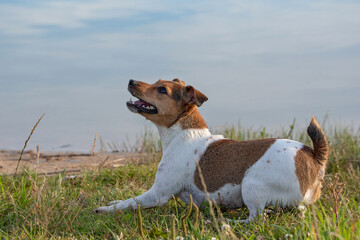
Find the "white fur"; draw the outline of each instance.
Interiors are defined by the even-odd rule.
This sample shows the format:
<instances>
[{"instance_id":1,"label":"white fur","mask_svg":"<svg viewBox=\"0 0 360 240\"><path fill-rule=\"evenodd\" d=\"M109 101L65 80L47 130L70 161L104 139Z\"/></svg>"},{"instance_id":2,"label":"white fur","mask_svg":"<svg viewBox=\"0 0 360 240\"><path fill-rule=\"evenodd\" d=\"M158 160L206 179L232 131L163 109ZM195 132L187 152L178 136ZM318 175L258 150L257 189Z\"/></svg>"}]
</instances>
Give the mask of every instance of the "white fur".
<instances>
[{"instance_id":1,"label":"white fur","mask_svg":"<svg viewBox=\"0 0 360 240\"><path fill-rule=\"evenodd\" d=\"M110 206L101 207L96 210L98 212L107 212L117 210L123 210L127 208L135 209L138 203L144 208L159 206L164 204L173 196L177 195L186 202L189 202L189 197L186 192L193 194L194 200L199 206L204 199L204 196L197 196L200 194L193 193L193 177L196 167L196 163L209 144L224 137L219 135L212 136L208 129L194 129L182 130L177 124L169 128L158 127L159 133L163 146L163 155L158 167L154 183L150 190L137 197L122 201L115 201L109 202ZM201 191L196 188L196 192ZM198 152L195 154L195 149Z\"/></svg>"},{"instance_id":2,"label":"white fur","mask_svg":"<svg viewBox=\"0 0 360 240\"><path fill-rule=\"evenodd\" d=\"M295 172L295 162L294 157L297 151L303 147L303 144L294 141L283 139L278 139L254 165L248 169L242 182L242 194L245 205L247 206L250 212L249 220L252 219L268 205L277 205L282 207L292 205L297 205L301 202L303 197L300 191L300 185Z\"/></svg>"},{"instance_id":3,"label":"white fur","mask_svg":"<svg viewBox=\"0 0 360 240\"><path fill-rule=\"evenodd\" d=\"M137 197L125 200L110 202L110 206L101 207L97 209L97 212L107 212L117 210L123 210L127 208L135 209L138 203L144 208L161 206L168 202L172 196L179 196L184 202L189 203L189 193L193 196L194 203L199 206L205 199L205 193L196 186L194 182L194 175L196 168L196 161L199 161L201 157L211 143L224 138L222 135L212 135L208 129L190 129L182 130L180 126L175 125L169 128L158 126L159 132L163 147L163 156L159 164L154 183L150 190ZM250 216L246 221L251 220L267 206L277 204L281 206L295 205L301 202L303 198L300 192L300 186L295 173L295 166L294 157L297 151L304 146L300 143L290 140L278 139L255 164L248 169L241 184L240 185L230 184L226 184L217 191L210 193L210 198L229 208L238 208L244 204L250 209Z\"/></svg>"}]
</instances>

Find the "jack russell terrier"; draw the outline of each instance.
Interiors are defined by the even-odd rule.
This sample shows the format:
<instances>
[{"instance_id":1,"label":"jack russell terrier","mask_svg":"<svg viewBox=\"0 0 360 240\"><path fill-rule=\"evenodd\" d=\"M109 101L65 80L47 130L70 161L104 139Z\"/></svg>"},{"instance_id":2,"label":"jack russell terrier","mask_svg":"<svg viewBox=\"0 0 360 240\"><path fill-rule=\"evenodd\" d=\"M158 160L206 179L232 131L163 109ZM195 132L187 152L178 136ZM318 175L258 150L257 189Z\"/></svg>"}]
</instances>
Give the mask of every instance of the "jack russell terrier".
<instances>
[{"instance_id":1,"label":"jack russell terrier","mask_svg":"<svg viewBox=\"0 0 360 240\"><path fill-rule=\"evenodd\" d=\"M183 81L175 79L171 81L160 80L153 84L133 80L129 81L128 88L129 92L140 100L127 102L128 109L145 117L157 126L162 143L163 155L158 167L154 183L150 190L139 196L130 199L110 202L108 206L97 208L95 212L108 212L130 208L136 209L138 203L143 208L148 208L165 205L173 196L177 196L183 201L189 205L191 193L195 205L200 206L207 197L202 183L201 174L210 199L227 208L238 208L245 205L250 211L249 217L242 222L249 222L262 212L266 206L275 204L282 207L299 205L303 201L310 204L319 199L329 151L329 146L324 132L313 117L307 131L314 145L314 149L298 142L286 139L268 139L245 141L240 142L225 138L220 135L212 135L197 108L209 99L202 93L191 86L186 86Z\"/></svg>"}]
</instances>

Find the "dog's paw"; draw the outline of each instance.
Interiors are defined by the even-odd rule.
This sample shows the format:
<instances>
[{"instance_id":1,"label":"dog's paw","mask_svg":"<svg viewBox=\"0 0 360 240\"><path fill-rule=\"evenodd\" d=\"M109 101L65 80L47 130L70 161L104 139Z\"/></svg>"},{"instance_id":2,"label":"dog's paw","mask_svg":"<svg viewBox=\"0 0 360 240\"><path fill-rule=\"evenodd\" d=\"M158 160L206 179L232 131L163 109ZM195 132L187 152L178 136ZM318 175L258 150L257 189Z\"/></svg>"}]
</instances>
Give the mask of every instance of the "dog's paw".
<instances>
[{"instance_id":1,"label":"dog's paw","mask_svg":"<svg viewBox=\"0 0 360 240\"><path fill-rule=\"evenodd\" d=\"M252 220L247 219L243 220L236 220L225 218L226 222L235 224L240 223L246 223L246 224L250 222Z\"/></svg>"},{"instance_id":2,"label":"dog's paw","mask_svg":"<svg viewBox=\"0 0 360 240\"><path fill-rule=\"evenodd\" d=\"M100 207L92 211L96 214L99 214L104 213L111 212L115 211L115 208L111 206L103 206L105 207Z\"/></svg>"}]
</instances>

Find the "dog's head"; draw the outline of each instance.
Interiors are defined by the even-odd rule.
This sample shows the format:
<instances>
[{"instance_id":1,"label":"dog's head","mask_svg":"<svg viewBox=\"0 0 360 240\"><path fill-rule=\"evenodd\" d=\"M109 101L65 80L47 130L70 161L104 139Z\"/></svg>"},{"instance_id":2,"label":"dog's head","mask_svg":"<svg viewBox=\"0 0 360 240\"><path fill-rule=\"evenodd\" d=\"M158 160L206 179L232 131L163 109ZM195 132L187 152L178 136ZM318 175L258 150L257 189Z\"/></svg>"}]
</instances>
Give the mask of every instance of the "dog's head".
<instances>
[{"instance_id":1,"label":"dog's head","mask_svg":"<svg viewBox=\"0 0 360 240\"><path fill-rule=\"evenodd\" d=\"M160 126L164 126L169 127L175 123L183 114L195 107L200 107L208 98L202 93L191 86L186 86L185 82L175 79L172 81L158 80L155 84L149 84L144 82L132 80L129 81L128 88L129 92L135 97L140 99L134 102L130 100L127 105L130 111L140 114L149 120Z\"/></svg>"}]
</instances>

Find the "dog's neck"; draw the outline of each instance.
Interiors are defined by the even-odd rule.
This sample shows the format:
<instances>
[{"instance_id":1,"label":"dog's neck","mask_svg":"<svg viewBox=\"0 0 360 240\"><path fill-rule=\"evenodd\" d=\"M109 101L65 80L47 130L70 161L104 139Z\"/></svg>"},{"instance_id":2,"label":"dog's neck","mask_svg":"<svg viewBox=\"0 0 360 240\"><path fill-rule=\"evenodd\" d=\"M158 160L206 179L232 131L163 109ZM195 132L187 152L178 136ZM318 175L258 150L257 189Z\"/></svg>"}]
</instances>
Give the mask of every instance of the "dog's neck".
<instances>
[{"instance_id":1,"label":"dog's neck","mask_svg":"<svg viewBox=\"0 0 360 240\"><path fill-rule=\"evenodd\" d=\"M171 127L168 127L156 125L159 133L162 144L163 152L167 149L169 145L175 138L180 137L190 141L207 136L210 136L211 134L204 120L195 106L189 110L185 112L179 118Z\"/></svg>"}]
</instances>

